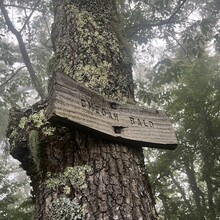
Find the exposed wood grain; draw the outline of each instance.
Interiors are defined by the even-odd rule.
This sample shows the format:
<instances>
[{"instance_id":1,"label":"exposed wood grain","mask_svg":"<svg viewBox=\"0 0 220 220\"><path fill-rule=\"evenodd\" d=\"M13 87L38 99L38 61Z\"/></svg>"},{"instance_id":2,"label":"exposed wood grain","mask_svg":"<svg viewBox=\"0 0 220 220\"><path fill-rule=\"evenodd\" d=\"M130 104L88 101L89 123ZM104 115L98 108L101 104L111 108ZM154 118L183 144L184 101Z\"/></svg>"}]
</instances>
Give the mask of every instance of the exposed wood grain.
<instances>
[{"instance_id":1,"label":"exposed wood grain","mask_svg":"<svg viewBox=\"0 0 220 220\"><path fill-rule=\"evenodd\" d=\"M124 141L134 145L146 146L151 147L169 149L175 149L177 145L176 137L170 121L165 112L156 109L144 108L139 106L123 104L109 100L97 93L88 89L85 87L79 84L64 74L57 73L53 80L49 96L49 104L46 110L48 120L67 124L70 126L75 126L92 131L96 135L102 135L118 141Z\"/></svg>"}]
</instances>

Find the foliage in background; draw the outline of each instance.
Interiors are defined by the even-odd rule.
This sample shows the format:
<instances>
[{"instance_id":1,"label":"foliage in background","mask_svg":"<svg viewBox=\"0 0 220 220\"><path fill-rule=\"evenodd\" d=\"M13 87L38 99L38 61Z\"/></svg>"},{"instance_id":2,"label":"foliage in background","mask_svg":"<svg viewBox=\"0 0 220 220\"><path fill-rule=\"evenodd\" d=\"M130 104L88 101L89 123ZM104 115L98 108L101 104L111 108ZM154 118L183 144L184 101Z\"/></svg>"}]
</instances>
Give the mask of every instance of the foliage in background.
<instances>
[{"instance_id":1,"label":"foliage in background","mask_svg":"<svg viewBox=\"0 0 220 220\"><path fill-rule=\"evenodd\" d=\"M178 219L182 220L193 219L197 220L216 219L220 218L220 207L219 209L220 193L219 189L220 181L220 138L219 134L220 124L220 78L219 45L219 2L215 1L210 1L204 7L205 10L200 9L193 17L195 21L183 28L179 29L178 33L172 35L173 40L169 41L167 53L162 53L160 58L151 68L142 62L142 73L141 78L137 78L137 91L136 95L138 99L147 104L165 109L173 121L178 139L179 145L176 151L172 152L155 151L150 149L146 149L146 154L147 167L151 176L153 186L157 200L157 205L160 219Z\"/></svg>"},{"instance_id":2,"label":"foliage in background","mask_svg":"<svg viewBox=\"0 0 220 220\"><path fill-rule=\"evenodd\" d=\"M153 152L148 150L148 161L153 154L157 159L152 163L148 163L148 167L151 171L156 193L161 200L163 206L160 210L161 216L166 216L166 219L204 219L217 219L220 215L219 200L220 202L220 190L219 192L220 178L219 174L220 168L220 139L219 135L220 123L220 82L219 55L212 57L205 55L191 63L185 64L182 76L166 90L169 98L164 106L166 110L173 118L179 143L178 149L174 153L164 152ZM164 99L164 94L160 98Z\"/></svg>"},{"instance_id":3,"label":"foliage in background","mask_svg":"<svg viewBox=\"0 0 220 220\"><path fill-rule=\"evenodd\" d=\"M23 107L28 105L28 99L34 99L39 100L39 94L34 93L33 90L37 90L36 85L29 71L27 57L21 53L21 45L25 46L30 60L33 71L43 88L46 90L46 86L48 78L47 71L47 67L52 51L52 47L50 39L50 29L52 22L51 3L47 1L4 1L5 8L8 9L8 14L17 32L16 35L11 33L10 28L3 18L3 13L1 14L0 25L0 100L0 106L16 106L18 105Z\"/></svg>"},{"instance_id":4,"label":"foliage in background","mask_svg":"<svg viewBox=\"0 0 220 220\"><path fill-rule=\"evenodd\" d=\"M0 151L4 151L3 146L5 142L5 132L7 127L8 115L8 109L11 107L25 107L39 99L39 95L35 91L34 85L28 72L24 58L21 53L16 37L11 33L1 13L0 18L0 140L1 144ZM32 9L36 7L36 1L20 1L4 1L13 24L18 30L26 48L35 72L45 89L48 78L47 71L47 65L52 52L52 48L50 40L50 28L52 20L51 13L51 3L46 1L39 2L35 11ZM23 169L18 168L18 163L10 157L7 152L0 155L1 164L0 173L0 219L2 220L6 219L21 220L27 219L30 220L33 212L32 201L31 203L29 181L22 170Z\"/></svg>"},{"instance_id":5,"label":"foliage in background","mask_svg":"<svg viewBox=\"0 0 220 220\"><path fill-rule=\"evenodd\" d=\"M6 154L7 153L0 152L0 159L1 163L0 170L0 220L7 220L11 219L16 220L32 220L32 215L33 209L29 191L30 191L28 180L21 168L18 168L18 164L11 160Z\"/></svg>"}]
</instances>

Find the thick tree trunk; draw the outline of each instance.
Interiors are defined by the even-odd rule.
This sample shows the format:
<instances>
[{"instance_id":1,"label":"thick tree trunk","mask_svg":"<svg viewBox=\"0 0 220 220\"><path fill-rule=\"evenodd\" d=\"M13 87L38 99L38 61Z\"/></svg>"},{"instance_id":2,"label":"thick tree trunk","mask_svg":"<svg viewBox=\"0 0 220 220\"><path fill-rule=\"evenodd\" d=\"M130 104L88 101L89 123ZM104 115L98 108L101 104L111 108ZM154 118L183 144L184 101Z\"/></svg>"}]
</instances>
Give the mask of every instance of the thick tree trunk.
<instances>
[{"instance_id":1,"label":"thick tree trunk","mask_svg":"<svg viewBox=\"0 0 220 220\"><path fill-rule=\"evenodd\" d=\"M52 40L54 47L55 55L51 62L52 73L58 71L68 75L79 82L84 84L88 87L112 99L128 102L132 102L134 97L131 65L132 57L129 47L123 35L122 26L118 17L115 0L99 0L95 1L89 0L83 0L79 1L75 0L54 0L55 16L52 31Z\"/></svg>"},{"instance_id":2,"label":"thick tree trunk","mask_svg":"<svg viewBox=\"0 0 220 220\"><path fill-rule=\"evenodd\" d=\"M142 150L137 148L126 146L119 144L106 142L75 131L69 131L63 128L59 128L52 140L50 139L41 140L41 148L44 154L41 166L44 168L44 174L34 186L36 196L36 209L37 219L62 219L62 215L69 219L128 219L154 219L152 212L153 203L148 185L148 180L143 169L143 157Z\"/></svg>"},{"instance_id":3,"label":"thick tree trunk","mask_svg":"<svg viewBox=\"0 0 220 220\"><path fill-rule=\"evenodd\" d=\"M77 219L99 220L103 219L148 220L155 219L154 203L148 179L144 169L143 156L141 148L103 140L94 135L79 131L74 128L68 128L52 125L45 120L43 112L43 107L38 103L36 112L16 113L13 117L17 119L10 125L9 133L12 146L12 155L20 160L24 168L31 177L36 204L36 219L42 220L53 219L66 219L70 220ZM103 95L122 102L133 102L133 86L131 68L131 55L123 36L116 11L115 0L53 0L55 12L55 19L52 32L52 37L55 53L49 68L52 74L58 71L71 77L90 88L99 92ZM12 129L16 127L16 132Z\"/></svg>"}]
</instances>

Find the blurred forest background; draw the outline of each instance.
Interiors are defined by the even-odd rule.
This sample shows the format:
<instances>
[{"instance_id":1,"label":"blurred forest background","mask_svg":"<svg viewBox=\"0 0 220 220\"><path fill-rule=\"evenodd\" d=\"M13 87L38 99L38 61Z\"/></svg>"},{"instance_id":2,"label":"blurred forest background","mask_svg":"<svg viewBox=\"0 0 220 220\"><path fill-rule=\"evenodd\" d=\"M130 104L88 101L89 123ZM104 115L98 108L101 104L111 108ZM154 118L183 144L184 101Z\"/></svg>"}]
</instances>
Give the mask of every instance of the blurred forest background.
<instances>
[{"instance_id":1,"label":"blurred forest background","mask_svg":"<svg viewBox=\"0 0 220 220\"><path fill-rule=\"evenodd\" d=\"M220 58L220 0L117 0L117 5L124 32L133 54L134 74L137 101L143 105L166 110L171 118L178 138L179 146L175 151L168 151L145 148L145 159L147 171L150 175L151 183L155 196L158 218L165 220L211 220L220 219ZM31 202L29 179L15 160L10 157L8 142L6 136L8 114L10 107L17 107L24 108L39 100L41 95L37 86L36 79L45 94L49 77L47 73L48 63L53 52L50 38L51 26L53 22L53 10L51 0L0 0L0 162L0 220L20 220L31 219L33 208ZM25 54L23 46L25 46L28 58Z\"/></svg>"}]
</instances>

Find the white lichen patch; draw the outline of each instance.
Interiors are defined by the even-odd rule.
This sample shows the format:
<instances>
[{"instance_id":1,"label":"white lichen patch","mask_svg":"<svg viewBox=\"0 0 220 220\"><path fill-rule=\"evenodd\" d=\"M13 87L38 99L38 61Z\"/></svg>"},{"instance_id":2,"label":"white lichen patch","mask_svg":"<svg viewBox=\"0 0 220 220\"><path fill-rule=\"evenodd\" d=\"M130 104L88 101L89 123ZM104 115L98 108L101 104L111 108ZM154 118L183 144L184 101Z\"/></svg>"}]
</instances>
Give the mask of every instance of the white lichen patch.
<instances>
[{"instance_id":1,"label":"white lichen patch","mask_svg":"<svg viewBox=\"0 0 220 220\"><path fill-rule=\"evenodd\" d=\"M69 192L67 188L69 185L67 184L71 184L74 188L83 189L87 187L87 185L85 181L86 175L86 173L90 171L91 169L91 167L84 165L85 166L81 166L67 167L64 171L64 172L54 175L53 175L50 173L48 173L48 178L46 182L46 185L48 188L55 189L61 186L64 186L64 192L65 190L68 194Z\"/></svg>"},{"instance_id":2,"label":"white lichen patch","mask_svg":"<svg viewBox=\"0 0 220 220\"><path fill-rule=\"evenodd\" d=\"M24 129L26 124L29 122L28 118L26 117L22 117L20 120L18 127L22 129Z\"/></svg>"},{"instance_id":3,"label":"white lichen patch","mask_svg":"<svg viewBox=\"0 0 220 220\"><path fill-rule=\"evenodd\" d=\"M79 199L76 198L72 199L72 200L64 196L58 198L54 201L53 201L49 207L48 218L50 220L81 220L85 219L86 211L86 205L84 204L80 204Z\"/></svg>"},{"instance_id":4,"label":"white lichen patch","mask_svg":"<svg viewBox=\"0 0 220 220\"><path fill-rule=\"evenodd\" d=\"M33 123L36 128L40 128L41 127L47 123L46 120L45 114L44 113L44 109L43 109L38 112L30 115L29 118L30 121L33 122Z\"/></svg>"},{"instance_id":5,"label":"white lichen patch","mask_svg":"<svg viewBox=\"0 0 220 220\"><path fill-rule=\"evenodd\" d=\"M101 92L102 88L108 83L108 79L106 73L107 72L108 72L111 66L111 64L106 62L104 62L103 65L94 66L94 65L79 66L78 70L75 75L75 76L78 80L78 82L86 83L84 84L89 88L95 88L95 90ZM90 74L91 73L93 74Z\"/></svg>"},{"instance_id":6,"label":"white lichen patch","mask_svg":"<svg viewBox=\"0 0 220 220\"><path fill-rule=\"evenodd\" d=\"M15 143L17 142L17 139L22 139L19 137L28 133L28 138L25 137L25 138L21 140L27 140L29 145L30 151L32 155L31 156L34 161L34 163L38 170L39 166L38 152L39 144L39 136L43 134L45 136L53 136L56 130L56 127L52 127L47 120L45 114L45 110L43 109L38 112L34 113L33 113L26 117L22 117L18 123L18 126L13 128L13 129L9 137L10 137L11 145L12 148L15 147Z\"/></svg>"},{"instance_id":7,"label":"white lichen patch","mask_svg":"<svg viewBox=\"0 0 220 220\"><path fill-rule=\"evenodd\" d=\"M38 112L32 114L28 117L22 117L20 120L18 127L22 129L25 129L25 127L28 123L31 124L32 127L42 131L43 134L47 136L49 136L53 135L57 128L49 126L48 127L49 123L46 118L45 114L45 110L43 109ZM17 131L15 131L14 130L13 135L16 134Z\"/></svg>"},{"instance_id":8,"label":"white lichen patch","mask_svg":"<svg viewBox=\"0 0 220 220\"><path fill-rule=\"evenodd\" d=\"M43 134L47 136L52 136L56 130L56 128L54 127L43 127L42 130Z\"/></svg>"}]
</instances>

